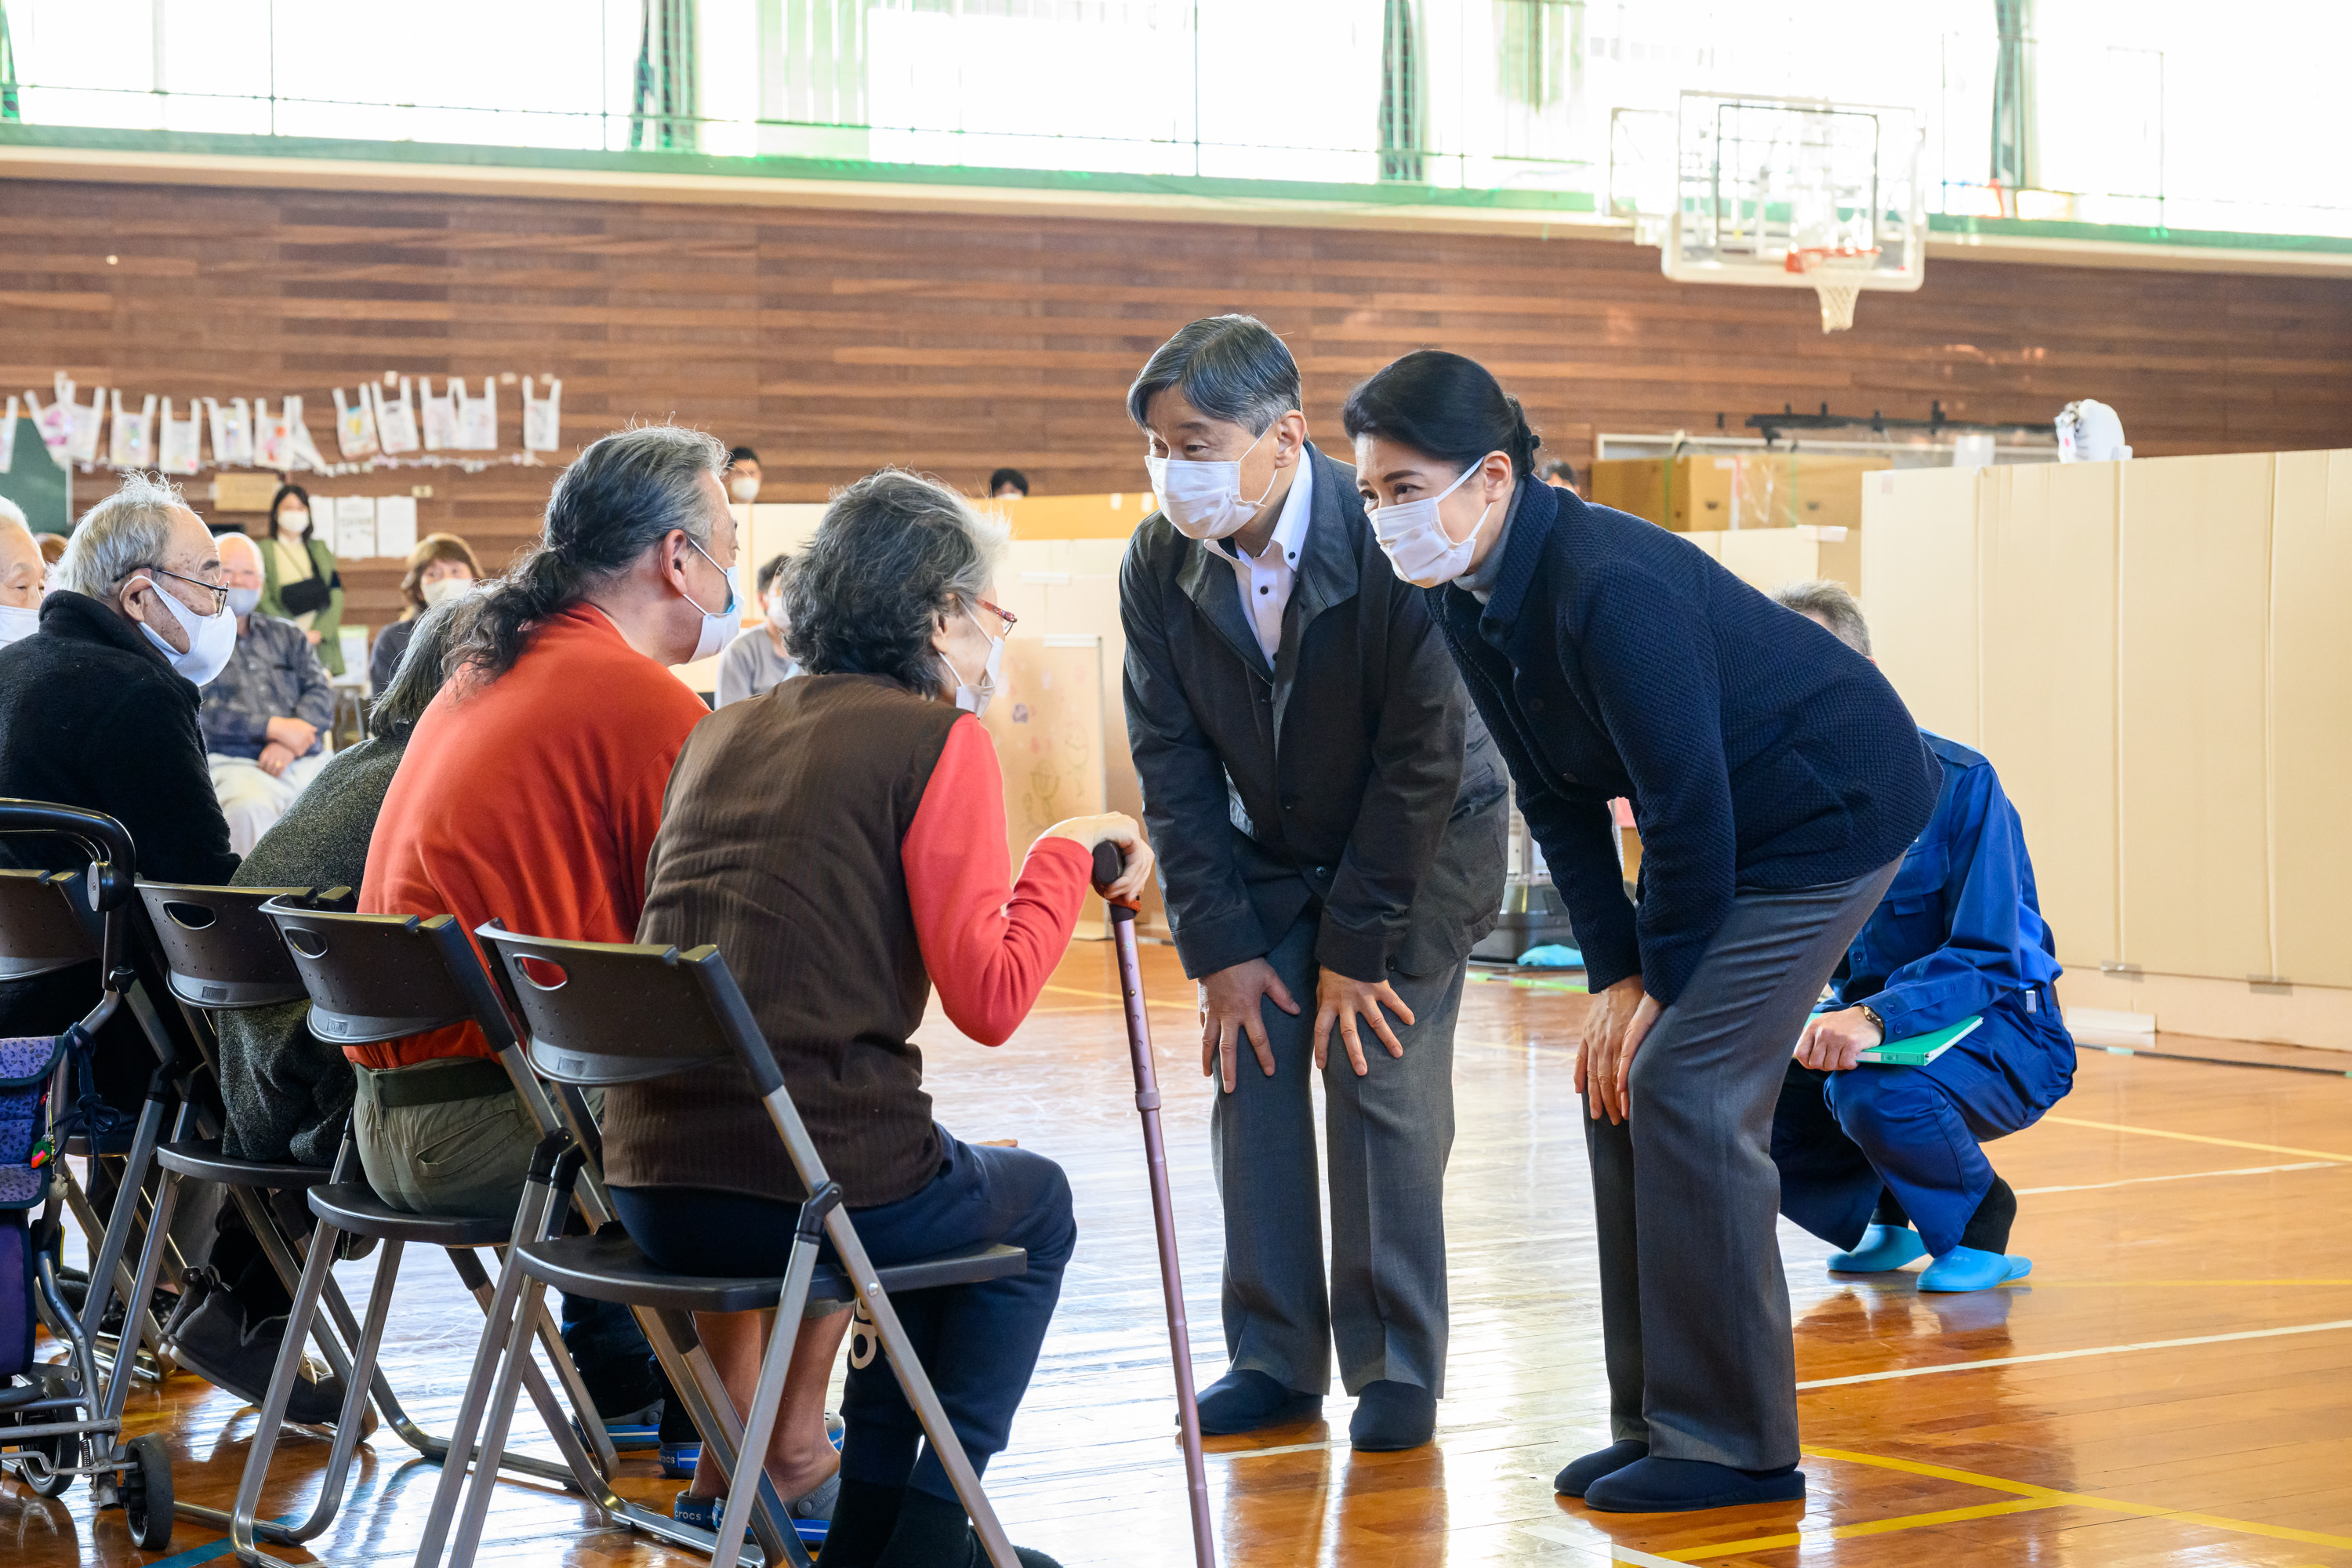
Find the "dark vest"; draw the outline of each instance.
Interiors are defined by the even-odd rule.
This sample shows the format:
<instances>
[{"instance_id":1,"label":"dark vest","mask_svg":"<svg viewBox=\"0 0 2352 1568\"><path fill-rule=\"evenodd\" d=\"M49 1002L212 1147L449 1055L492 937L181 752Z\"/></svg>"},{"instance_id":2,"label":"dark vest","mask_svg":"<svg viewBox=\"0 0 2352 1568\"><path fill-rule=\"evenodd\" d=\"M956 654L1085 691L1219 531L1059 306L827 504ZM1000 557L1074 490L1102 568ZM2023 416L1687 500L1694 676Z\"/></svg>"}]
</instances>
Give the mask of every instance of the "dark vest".
<instances>
[{"instance_id":1,"label":"dark vest","mask_svg":"<svg viewBox=\"0 0 2352 1568\"><path fill-rule=\"evenodd\" d=\"M922 1020L929 994L899 853L959 710L871 676L802 677L719 710L690 734L671 776L649 866L639 942L718 946L775 1053L796 1106L850 1207L873 1207L911 1195L936 1177L942 1155L911 1034ZM608 1180L620 1186L702 1187L793 1202L805 1194L745 1074L732 1067L609 1090L604 1116Z\"/></svg>"}]
</instances>

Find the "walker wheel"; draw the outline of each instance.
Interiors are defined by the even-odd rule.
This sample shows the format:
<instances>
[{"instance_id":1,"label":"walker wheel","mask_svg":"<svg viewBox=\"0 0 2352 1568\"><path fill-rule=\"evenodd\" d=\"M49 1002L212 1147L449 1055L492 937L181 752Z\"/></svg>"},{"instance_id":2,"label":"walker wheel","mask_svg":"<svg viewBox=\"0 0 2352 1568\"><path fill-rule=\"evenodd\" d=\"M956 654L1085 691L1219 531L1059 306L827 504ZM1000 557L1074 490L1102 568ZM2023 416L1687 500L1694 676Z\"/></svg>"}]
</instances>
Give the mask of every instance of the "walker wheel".
<instances>
[{"instance_id":1,"label":"walker wheel","mask_svg":"<svg viewBox=\"0 0 2352 1568\"><path fill-rule=\"evenodd\" d=\"M33 1441L26 1446L28 1458L37 1457L34 1463L17 1466L18 1478L40 1497L52 1498L60 1496L71 1486L74 1477L70 1470L79 1459L79 1439L69 1434ZM37 1369L34 1374L45 1400L64 1397L71 1391L71 1382L60 1373ZM44 1412L24 1417L25 1424L44 1423L57 1419L65 1413Z\"/></svg>"},{"instance_id":2,"label":"walker wheel","mask_svg":"<svg viewBox=\"0 0 2352 1568\"><path fill-rule=\"evenodd\" d=\"M133 1541L142 1550L155 1552L168 1547L173 1530L173 1486L168 1449L162 1436L151 1434L133 1439L127 1447L128 1465L118 1481L118 1492Z\"/></svg>"}]
</instances>

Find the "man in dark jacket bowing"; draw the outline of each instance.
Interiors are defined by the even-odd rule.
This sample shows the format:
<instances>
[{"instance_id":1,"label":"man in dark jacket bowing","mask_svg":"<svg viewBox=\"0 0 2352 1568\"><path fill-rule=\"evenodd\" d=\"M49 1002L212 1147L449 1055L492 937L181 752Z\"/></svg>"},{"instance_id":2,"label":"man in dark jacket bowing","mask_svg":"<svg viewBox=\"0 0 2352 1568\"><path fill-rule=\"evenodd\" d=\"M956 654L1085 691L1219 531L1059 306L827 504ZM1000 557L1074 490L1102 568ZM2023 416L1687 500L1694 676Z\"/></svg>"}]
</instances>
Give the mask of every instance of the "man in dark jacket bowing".
<instances>
[{"instance_id":1,"label":"man in dark jacket bowing","mask_svg":"<svg viewBox=\"0 0 2352 1568\"><path fill-rule=\"evenodd\" d=\"M1452 1039L1468 950L1495 923L1501 898L1507 793L1502 769L1418 593L1394 577L1366 523L1352 472L1308 445L1297 365L1278 337L1253 318L1227 316L1192 322L1154 353L1129 393L1161 508L1139 529L1120 571L1128 727L1173 933L1184 967L1201 986L1203 1071L1219 1075L1212 1131L1225 1223L1223 1317L1233 1368L1201 1398L1203 1430L1230 1434L1313 1416L1328 1386L1335 1339L1344 1386L1360 1399L1350 1433L1358 1449L1415 1447L1432 1437L1448 1342L1442 1181L1453 1135ZM1326 1289L1309 1067L1325 1074L1333 1257Z\"/></svg>"}]
</instances>

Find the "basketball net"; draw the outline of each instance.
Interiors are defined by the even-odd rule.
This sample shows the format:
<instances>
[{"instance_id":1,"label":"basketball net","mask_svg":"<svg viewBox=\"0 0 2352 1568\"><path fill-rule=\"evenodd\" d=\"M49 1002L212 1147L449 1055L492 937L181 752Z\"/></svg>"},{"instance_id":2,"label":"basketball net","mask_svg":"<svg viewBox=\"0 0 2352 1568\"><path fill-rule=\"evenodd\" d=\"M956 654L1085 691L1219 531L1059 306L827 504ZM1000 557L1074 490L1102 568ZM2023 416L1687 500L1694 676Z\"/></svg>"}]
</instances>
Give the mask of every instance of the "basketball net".
<instances>
[{"instance_id":1,"label":"basketball net","mask_svg":"<svg viewBox=\"0 0 2352 1568\"><path fill-rule=\"evenodd\" d=\"M1818 296L1823 333L1852 329L1854 307L1862 286L1857 279L1871 269L1879 252L1876 248L1808 247L1792 248L1787 253L1786 270L1805 276Z\"/></svg>"}]
</instances>

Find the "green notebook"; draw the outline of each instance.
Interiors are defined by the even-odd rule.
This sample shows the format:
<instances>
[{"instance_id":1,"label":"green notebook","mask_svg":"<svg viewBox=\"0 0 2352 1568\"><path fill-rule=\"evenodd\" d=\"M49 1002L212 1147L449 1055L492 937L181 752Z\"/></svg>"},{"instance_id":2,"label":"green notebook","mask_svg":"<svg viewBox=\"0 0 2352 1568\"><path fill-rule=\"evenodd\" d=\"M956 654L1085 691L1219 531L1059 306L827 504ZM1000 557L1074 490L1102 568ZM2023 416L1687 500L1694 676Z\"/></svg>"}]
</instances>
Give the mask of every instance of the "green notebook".
<instances>
[{"instance_id":1,"label":"green notebook","mask_svg":"<svg viewBox=\"0 0 2352 1568\"><path fill-rule=\"evenodd\" d=\"M1928 1034L1889 1042L1861 1053L1857 1060L1863 1064L1907 1066L1916 1067L1928 1064L1978 1027L1982 1021L1981 1016L1972 1016L1957 1024Z\"/></svg>"}]
</instances>

